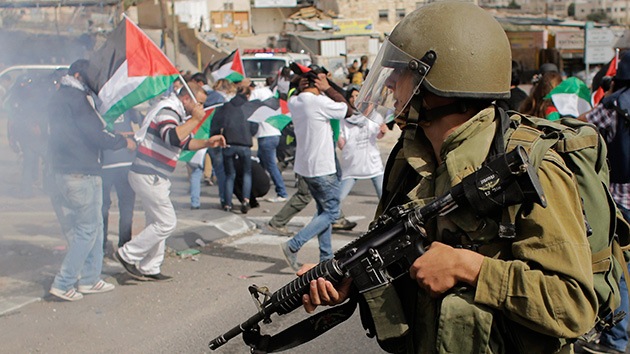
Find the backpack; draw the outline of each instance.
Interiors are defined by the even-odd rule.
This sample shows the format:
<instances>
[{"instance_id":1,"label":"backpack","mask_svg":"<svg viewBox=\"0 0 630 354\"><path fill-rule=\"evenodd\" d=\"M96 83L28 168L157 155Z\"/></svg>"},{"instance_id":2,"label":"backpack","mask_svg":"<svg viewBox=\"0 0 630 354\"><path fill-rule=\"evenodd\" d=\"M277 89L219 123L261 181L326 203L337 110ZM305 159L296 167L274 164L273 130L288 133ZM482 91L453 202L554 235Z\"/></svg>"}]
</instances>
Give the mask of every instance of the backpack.
<instances>
[{"instance_id":1,"label":"backpack","mask_svg":"<svg viewBox=\"0 0 630 354\"><path fill-rule=\"evenodd\" d=\"M582 201L588 240L591 248L594 287L598 300L598 318L595 328L599 332L620 320L619 316L609 316L619 305L620 299L619 284L622 273L628 280L627 263L623 252L629 249L630 235L629 227L618 210L608 188L609 172L606 161L607 155L606 144L594 125L571 118L563 118L554 122L510 111L509 126L506 134L508 138L506 148L508 152L518 145L523 146L528 153L530 161L535 168L539 167L543 158L549 149L553 150L562 158L566 165L572 171ZM507 114L500 110L504 120Z\"/></svg>"},{"instance_id":2,"label":"backpack","mask_svg":"<svg viewBox=\"0 0 630 354\"><path fill-rule=\"evenodd\" d=\"M617 114L617 121L615 134L611 141L607 142L608 154L608 158L610 166L610 183L630 183L630 115L629 111L630 107L630 89L626 88L615 92L601 101L606 109L614 109Z\"/></svg>"}]
</instances>

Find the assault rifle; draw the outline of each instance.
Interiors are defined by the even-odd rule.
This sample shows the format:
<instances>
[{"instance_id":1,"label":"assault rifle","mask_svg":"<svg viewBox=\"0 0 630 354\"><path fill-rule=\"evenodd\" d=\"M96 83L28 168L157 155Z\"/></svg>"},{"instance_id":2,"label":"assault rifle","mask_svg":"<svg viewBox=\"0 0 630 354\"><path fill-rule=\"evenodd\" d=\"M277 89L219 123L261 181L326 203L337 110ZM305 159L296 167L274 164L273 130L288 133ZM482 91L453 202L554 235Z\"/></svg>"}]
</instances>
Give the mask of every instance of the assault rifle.
<instances>
[{"instance_id":1,"label":"assault rifle","mask_svg":"<svg viewBox=\"0 0 630 354\"><path fill-rule=\"evenodd\" d=\"M360 237L335 252L333 259L322 262L271 295L268 290L254 286L249 287L251 294L258 302L258 313L209 343L209 348L215 350L237 335L243 333L243 338L253 349L260 350L259 322L270 323L272 314L284 315L300 307L302 295L308 293L310 281L322 277L337 285L346 277L351 277L355 285L361 293L386 285L398 277L407 273L412 263L425 252L426 237L423 227L427 221L438 216L445 215L461 207L466 207L476 211L478 216L486 216L507 206L528 203L536 203L546 208L546 201L535 170L529 163L526 152L520 145L515 149L492 160L465 178L447 193L422 207L393 207L379 217L370 229ZM269 352L284 350L314 338L321 333L302 335L302 339L295 339L296 333L305 331L294 331L289 335L284 335L280 347L276 344ZM258 294L265 294L264 302L258 301ZM322 333L335 324L327 323ZM264 350L270 350L266 343Z\"/></svg>"}]
</instances>

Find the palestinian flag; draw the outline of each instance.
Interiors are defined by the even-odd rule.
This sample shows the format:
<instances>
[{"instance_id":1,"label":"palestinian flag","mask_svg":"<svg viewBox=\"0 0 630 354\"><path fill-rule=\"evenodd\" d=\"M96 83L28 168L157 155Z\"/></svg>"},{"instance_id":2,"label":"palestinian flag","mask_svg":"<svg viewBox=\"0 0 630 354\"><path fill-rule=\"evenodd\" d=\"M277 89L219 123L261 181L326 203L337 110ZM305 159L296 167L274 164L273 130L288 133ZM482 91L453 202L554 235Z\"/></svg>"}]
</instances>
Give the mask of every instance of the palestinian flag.
<instances>
[{"instance_id":1,"label":"palestinian flag","mask_svg":"<svg viewBox=\"0 0 630 354\"><path fill-rule=\"evenodd\" d=\"M271 97L263 101L255 100L246 102L242 107L244 114L248 121L259 123L262 122L266 122L281 131L291 122L291 118L286 101L275 97Z\"/></svg>"},{"instance_id":2,"label":"palestinian flag","mask_svg":"<svg viewBox=\"0 0 630 354\"><path fill-rule=\"evenodd\" d=\"M204 140L210 138L210 130L211 122L215 112L216 108L217 108L223 105L219 104L208 107L205 107L204 110L206 113L203 121L198 124L193 130L193 135L194 139ZM183 150L180 154L179 160L186 162L192 161L191 160L197 151Z\"/></svg>"},{"instance_id":3,"label":"palestinian flag","mask_svg":"<svg viewBox=\"0 0 630 354\"><path fill-rule=\"evenodd\" d=\"M102 103L99 108L100 114L110 126L115 119L129 109L162 93L169 88L175 79L179 76L179 72L148 36L136 25L126 17L108 37L104 45L90 56L90 67L88 71L86 81L88 85L98 96Z\"/></svg>"},{"instance_id":4,"label":"palestinian flag","mask_svg":"<svg viewBox=\"0 0 630 354\"><path fill-rule=\"evenodd\" d=\"M618 51L616 51L616 54L610 62L607 70L604 76L614 77L616 73L617 69L618 57ZM604 96L605 92L601 86L593 93L592 98L592 105L595 106L599 103Z\"/></svg>"},{"instance_id":5,"label":"palestinian flag","mask_svg":"<svg viewBox=\"0 0 630 354\"><path fill-rule=\"evenodd\" d=\"M210 71L214 81L221 79L226 79L232 82L239 82L243 80L245 76L243 65L239 51L236 48L231 54L226 57L208 65L207 70Z\"/></svg>"},{"instance_id":6,"label":"palestinian flag","mask_svg":"<svg viewBox=\"0 0 630 354\"><path fill-rule=\"evenodd\" d=\"M575 77L570 77L563 81L550 92L544 99L551 99L553 106L545 112L547 120L556 120L563 117L571 117L576 118L583 113L591 109L590 98L590 91L583 81Z\"/></svg>"}]
</instances>

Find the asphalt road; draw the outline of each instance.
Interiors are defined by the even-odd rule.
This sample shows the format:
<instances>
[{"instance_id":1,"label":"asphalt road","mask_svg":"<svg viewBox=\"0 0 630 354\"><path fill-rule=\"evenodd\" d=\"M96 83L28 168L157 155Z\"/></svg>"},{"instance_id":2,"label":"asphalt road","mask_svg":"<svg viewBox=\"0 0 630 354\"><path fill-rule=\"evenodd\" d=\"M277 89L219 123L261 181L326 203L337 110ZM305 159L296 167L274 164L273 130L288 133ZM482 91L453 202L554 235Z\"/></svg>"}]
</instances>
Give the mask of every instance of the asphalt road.
<instances>
[{"instance_id":1,"label":"asphalt road","mask_svg":"<svg viewBox=\"0 0 630 354\"><path fill-rule=\"evenodd\" d=\"M279 245L286 238L259 229L283 205L264 202L244 216L238 212L228 213L218 210L217 187L205 186L202 190L202 210L189 210L188 184L185 166L179 165L173 179L172 197L178 216L178 230L169 242L173 248L164 261L163 272L174 277L172 281L144 283L130 279L117 263L106 259L103 272L106 279L116 285L116 290L105 294L87 295L78 302L64 302L50 296L47 292L65 254L66 245L47 196L39 189L31 199L20 199L16 194L20 176L19 157L8 148L5 131L6 119L0 119L0 276L0 353L207 353L209 341L254 315L257 311L248 291L249 285L267 286L272 293L296 277L283 260ZM375 341L365 336L357 312L349 320L313 341L287 351L292 353L381 353ZM376 196L370 181L360 181L342 206L346 216L359 224L353 231L334 233L333 248L338 249L366 231L376 207ZM262 325L262 333L275 334L306 318L307 314L301 308L286 315L272 317L272 323ZM317 240L312 240L299 252L299 262L318 262ZM247 347L238 336L219 349L218 353L247 353ZM316 209L312 203L288 225L295 232L308 221ZM145 220L138 202L134 222L134 234L141 230ZM110 220L110 241L116 242L117 210L114 206ZM294 175L290 169L283 172L290 194L294 193ZM387 154L397 135L392 132L382 143L382 154ZM178 256L176 250L199 249L199 254L192 257Z\"/></svg>"}]
</instances>

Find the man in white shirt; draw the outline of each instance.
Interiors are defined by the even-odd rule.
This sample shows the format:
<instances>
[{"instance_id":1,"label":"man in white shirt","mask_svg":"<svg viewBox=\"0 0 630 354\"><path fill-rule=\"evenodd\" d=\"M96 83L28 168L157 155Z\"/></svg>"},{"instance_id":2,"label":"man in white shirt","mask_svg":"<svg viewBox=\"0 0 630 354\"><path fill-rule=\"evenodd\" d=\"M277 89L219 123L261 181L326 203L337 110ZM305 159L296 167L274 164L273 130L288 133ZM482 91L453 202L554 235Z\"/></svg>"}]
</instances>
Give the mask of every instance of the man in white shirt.
<instances>
[{"instance_id":1,"label":"man in white shirt","mask_svg":"<svg viewBox=\"0 0 630 354\"><path fill-rule=\"evenodd\" d=\"M315 75L311 72L304 75L308 80L303 78L300 87L306 86L299 95L292 96L287 103L291 113L295 131L297 144L294 171L304 179L308 185L310 191L317 204L317 215L307 225L288 241L280 245L287 262L294 270L298 271L297 253L302 246L313 237L318 236L320 252L320 262L333 257L331 241L332 224L339 217L339 181L335 164L333 133L330 123L331 119L343 119L351 115L353 110L341 94L331 87L324 73Z\"/></svg>"}]
</instances>

